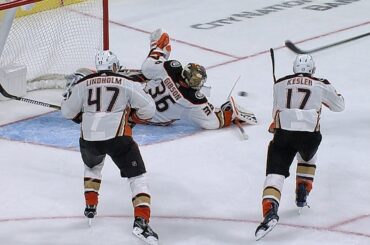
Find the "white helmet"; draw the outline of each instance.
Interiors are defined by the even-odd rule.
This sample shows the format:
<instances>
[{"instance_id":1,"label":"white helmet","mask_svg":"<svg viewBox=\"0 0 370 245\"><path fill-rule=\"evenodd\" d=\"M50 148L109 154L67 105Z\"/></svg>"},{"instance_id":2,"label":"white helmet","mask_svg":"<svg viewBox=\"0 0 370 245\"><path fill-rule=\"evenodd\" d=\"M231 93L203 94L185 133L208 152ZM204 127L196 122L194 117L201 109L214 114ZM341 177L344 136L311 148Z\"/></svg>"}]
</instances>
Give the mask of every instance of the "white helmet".
<instances>
[{"instance_id":1,"label":"white helmet","mask_svg":"<svg viewBox=\"0 0 370 245\"><path fill-rule=\"evenodd\" d=\"M95 63L97 71L108 70L114 71L113 70L114 66L118 71L120 64L119 66L119 61L116 55L110 51L108 50L104 50L106 51L99 51L96 55L95 59Z\"/></svg>"},{"instance_id":2,"label":"white helmet","mask_svg":"<svg viewBox=\"0 0 370 245\"><path fill-rule=\"evenodd\" d=\"M294 62L293 69L294 73L303 73L314 74L315 70L315 65L312 56L308 54L300 54L299 56L298 54Z\"/></svg>"}]
</instances>

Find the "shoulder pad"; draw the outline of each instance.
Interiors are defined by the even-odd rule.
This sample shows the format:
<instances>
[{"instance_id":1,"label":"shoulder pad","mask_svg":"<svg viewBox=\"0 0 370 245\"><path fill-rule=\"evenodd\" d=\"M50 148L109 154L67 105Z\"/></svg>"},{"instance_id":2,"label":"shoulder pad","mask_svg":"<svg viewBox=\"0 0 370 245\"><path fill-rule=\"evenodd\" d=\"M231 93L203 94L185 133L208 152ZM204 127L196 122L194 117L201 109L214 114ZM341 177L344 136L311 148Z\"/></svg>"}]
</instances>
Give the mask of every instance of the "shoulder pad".
<instances>
[{"instance_id":1,"label":"shoulder pad","mask_svg":"<svg viewBox=\"0 0 370 245\"><path fill-rule=\"evenodd\" d=\"M184 97L186 99L192 103L195 104L200 104L207 103L208 101L205 95L201 92L197 90L195 90L191 88L186 88L181 86L179 89L181 93Z\"/></svg>"},{"instance_id":2,"label":"shoulder pad","mask_svg":"<svg viewBox=\"0 0 370 245\"><path fill-rule=\"evenodd\" d=\"M328 85L329 84L331 83L326 79L322 78L320 78L313 77L311 78L317 81L321 82Z\"/></svg>"},{"instance_id":3,"label":"shoulder pad","mask_svg":"<svg viewBox=\"0 0 370 245\"><path fill-rule=\"evenodd\" d=\"M179 61L175 60L168 60L170 61L165 61L164 63L164 67L168 73L177 73L182 71L182 65Z\"/></svg>"},{"instance_id":4,"label":"shoulder pad","mask_svg":"<svg viewBox=\"0 0 370 245\"><path fill-rule=\"evenodd\" d=\"M278 79L275 83L278 83L288 79L292 78L296 76L296 74L291 74L293 75L288 75Z\"/></svg>"}]
</instances>

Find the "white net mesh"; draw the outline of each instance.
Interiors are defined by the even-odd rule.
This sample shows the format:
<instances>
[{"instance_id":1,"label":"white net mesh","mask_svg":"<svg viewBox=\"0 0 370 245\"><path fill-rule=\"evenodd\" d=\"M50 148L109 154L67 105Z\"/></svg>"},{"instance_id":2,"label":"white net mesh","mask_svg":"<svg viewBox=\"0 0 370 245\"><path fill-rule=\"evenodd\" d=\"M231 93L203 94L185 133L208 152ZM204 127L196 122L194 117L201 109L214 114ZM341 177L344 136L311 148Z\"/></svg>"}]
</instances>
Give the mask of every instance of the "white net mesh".
<instances>
[{"instance_id":1,"label":"white net mesh","mask_svg":"<svg viewBox=\"0 0 370 245\"><path fill-rule=\"evenodd\" d=\"M5 44L4 50L0 58L0 67L4 67L14 64L21 64L27 66L27 81L42 80L46 77L50 80L50 74L57 74L56 79L62 78L61 74L67 74L72 73L77 69L83 67L94 67L94 59L95 55L98 51L103 49L103 7L102 0L89 0L74 4L63 6L62 3L56 5L54 9L46 10L50 8L50 3L55 5L55 1L48 0L37 3L37 8L41 10L36 13L16 18L13 23L11 30Z\"/></svg>"}]
</instances>

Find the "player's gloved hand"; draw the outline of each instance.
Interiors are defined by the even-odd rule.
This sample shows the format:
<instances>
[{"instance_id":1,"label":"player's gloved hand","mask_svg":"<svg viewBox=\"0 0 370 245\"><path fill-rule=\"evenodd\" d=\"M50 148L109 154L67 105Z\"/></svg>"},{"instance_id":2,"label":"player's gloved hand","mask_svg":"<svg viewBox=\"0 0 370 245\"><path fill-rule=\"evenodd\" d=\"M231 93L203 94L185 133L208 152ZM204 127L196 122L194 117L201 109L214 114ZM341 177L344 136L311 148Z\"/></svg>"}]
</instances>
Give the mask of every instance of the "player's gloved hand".
<instances>
[{"instance_id":1,"label":"player's gloved hand","mask_svg":"<svg viewBox=\"0 0 370 245\"><path fill-rule=\"evenodd\" d=\"M136 125L135 119L137 118L136 111L136 109L131 109L128 120L128 123L131 128L134 128Z\"/></svg>"},{"instance_id":2,"label":"player's gloved hand","mask_svg":"<svg viewBox=\"0 0 370 245\"><path fill-rule=\"evenodd\" d=\"M74 122L78 124L80 124L82 121L82 112L81 112L75 116L72 120Z\"/></svg>"},{"instance_id":3,"label":"player's gloved hand","mask_svg":"<svg viewBox=\"0 0 370 245\"><path fill-rule=\"evenodd\" d=\"M137 109L131 109L130 115L129 116L128 121L132 129L136 124L148 124L150 119L142 119L137 115L136 110Z\"/></svg>"},{"instance_id":4,"label":"player's gloved hand","mask_svg":"<svg viewBox=\"0 0 370 245\"><path fill-rule=\"evenodd\" d=\"M150 46L151 50L150 55L151 57L156 56L153 58L159 58L159 56L161 56L168 60L170 53L172 49L171 47L169 35L161 28L158 29L151 33L150 38Z\"/></svg>"},{"instance_id":5,"label":"player's gloved hand","mask_svg":"<svg viewBox=\"0 0 370 245\"><path fill-rule=\"evenodd\" d=\"M271 133L275 133L276 129L276 125L274 120L270 125L268 129L268 132Z\"/></svg>"}]
</instances>

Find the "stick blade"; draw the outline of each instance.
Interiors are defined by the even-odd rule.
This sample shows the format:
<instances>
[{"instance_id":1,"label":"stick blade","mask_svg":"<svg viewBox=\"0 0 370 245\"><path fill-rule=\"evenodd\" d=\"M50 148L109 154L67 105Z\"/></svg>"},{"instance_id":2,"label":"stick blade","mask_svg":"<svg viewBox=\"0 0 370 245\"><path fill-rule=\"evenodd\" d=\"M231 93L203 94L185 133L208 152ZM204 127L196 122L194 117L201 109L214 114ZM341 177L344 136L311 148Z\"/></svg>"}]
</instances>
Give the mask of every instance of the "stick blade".
<instances>
[{"instance_id":1,"label":"stick blade","mask_svg":"<svg viewBox=\"0 0 370 245\"><path fill-rule=\"evenodd\" d=\"M308 53L298 48L294 43L289 40L286 40L285 42L285 46L289 49L297 54L305 54Z\"/></svg>"}]
</instances>

